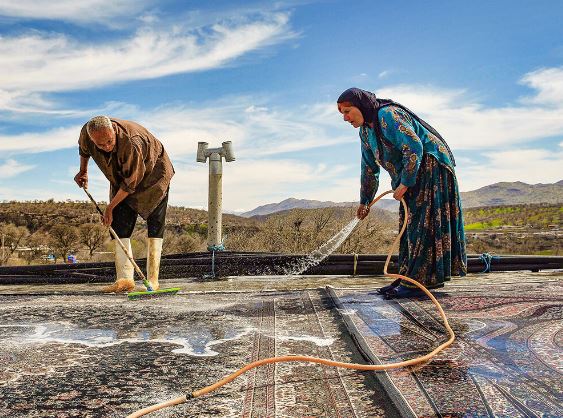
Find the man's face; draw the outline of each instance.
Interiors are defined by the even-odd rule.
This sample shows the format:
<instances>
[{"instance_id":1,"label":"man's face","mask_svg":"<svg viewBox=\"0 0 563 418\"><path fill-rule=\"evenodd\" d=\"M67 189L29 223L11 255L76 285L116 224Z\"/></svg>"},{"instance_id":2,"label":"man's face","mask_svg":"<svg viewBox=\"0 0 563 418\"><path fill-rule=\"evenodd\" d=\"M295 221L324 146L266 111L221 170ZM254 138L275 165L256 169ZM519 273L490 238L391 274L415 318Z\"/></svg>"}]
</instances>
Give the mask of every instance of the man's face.
<instances>
[{"instance_id":1,"label":"man's face","mask_svg":"<svg viewBox=\"0 0 563 418\"><path fill-rule=\"evenodd\" d=\"M344 121L349 122L354 128L358 128L364 124L364 120L363 116L361 112L357 107L353 106L349 106L339 103L338 106L339 111L343 114Z\"/></svg>"},{"instance_id":2,"label":"man's face","mask_svg":"<svg viewBox=\"0 0 563 418\"><path fill-rule=\"evenodd\" d=\"M97 148L98 148L106 152L112 152L115 147L116 141L116 136L114 130L109 128L98 130L90 133L90 137L95 144Z\"/></svg>"}]
</instances>

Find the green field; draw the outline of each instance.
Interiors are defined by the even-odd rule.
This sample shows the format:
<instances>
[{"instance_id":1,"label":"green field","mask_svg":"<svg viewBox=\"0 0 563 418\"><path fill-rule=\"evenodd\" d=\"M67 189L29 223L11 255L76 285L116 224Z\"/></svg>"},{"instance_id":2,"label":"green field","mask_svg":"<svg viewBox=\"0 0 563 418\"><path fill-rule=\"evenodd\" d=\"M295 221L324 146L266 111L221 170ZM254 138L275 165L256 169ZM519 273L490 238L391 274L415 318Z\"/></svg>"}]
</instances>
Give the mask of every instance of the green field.
<instances>
[{"instance_id":1,"label":"green field","mask_svg":"<svg viewBox=\"0 0 563 418\"><path fill-rule=\"evenodd\" d=\"M487 207L469 208L464 210L465 227L466 231L474 231L495 229L499 229L505 227L517 227L529 229L542 230L556 228L561 228L563 215L563 205L537 204L539 205L519 205L509 206Z\"/></svg>"}]
</instances>

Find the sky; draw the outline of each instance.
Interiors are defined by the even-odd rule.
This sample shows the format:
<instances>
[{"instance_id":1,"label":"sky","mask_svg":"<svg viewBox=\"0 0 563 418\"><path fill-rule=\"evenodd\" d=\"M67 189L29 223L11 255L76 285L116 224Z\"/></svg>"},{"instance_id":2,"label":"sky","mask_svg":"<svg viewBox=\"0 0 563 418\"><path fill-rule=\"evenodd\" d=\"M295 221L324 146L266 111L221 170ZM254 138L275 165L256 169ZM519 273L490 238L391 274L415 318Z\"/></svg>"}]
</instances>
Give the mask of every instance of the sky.
<instances>
[{"instance_id":1,"label":"sky","mask_svg":"<svg viewBox=\"0 0 563 418\"><path fill-rule=\"evenodd\" d=\"M197 142L206 141L213 148L230 139L237 161L223 164L223 208L234 213L290 198L341 201L359 200L360 146L357 131L342 120L335 103L342 90L356 86L402 103L434 126L448 142L456 157L456 172L461 191L470 191L499 181L521 181L531 184L556 182L563 178L563 2L558 0L390 1L278 1L66 0L46 2L38 0L0 0L0 200L87 200L72 179L79 169L77 142L81 126L93 116L103 114L141 123L160 139L176 167L169 198L170 205L207 208L208 166L196 161ZM91 160L89 189L98 200L107 200L108 182ZM388 175L382 170L380 191L391 189Z\"/></svg>"}]
</instances>

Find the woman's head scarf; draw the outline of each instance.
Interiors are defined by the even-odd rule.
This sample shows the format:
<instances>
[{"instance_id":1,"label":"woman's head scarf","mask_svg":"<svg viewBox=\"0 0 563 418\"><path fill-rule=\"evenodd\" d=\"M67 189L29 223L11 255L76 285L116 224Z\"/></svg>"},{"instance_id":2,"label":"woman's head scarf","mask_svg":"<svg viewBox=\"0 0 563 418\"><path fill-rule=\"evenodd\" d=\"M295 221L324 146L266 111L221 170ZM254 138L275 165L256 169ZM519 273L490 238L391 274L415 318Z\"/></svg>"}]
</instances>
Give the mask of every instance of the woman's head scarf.
<instances>
[{"instance_id":1,"label":"woman's head scarf","mask_svg":"<svg viewBox=\"0 0 563 418\"><path fill-rule=\"evenodd\" d=\"M372 122L378 135L383 136L378 118L378 113L381 108L391 105L401 108L420 123L429 131L441 140L448 151L450 159L455 167L455 161L452 153L446 142L438 132L430 125L404 106L389 99L378 99L375 94L358 88L349 88L342 93L338 98L337 103L348 102L359 109L364 119L364 126Z\"/></svg>"},{"instance_id":2,"label":"woman's head scarf","mask_svg":"<svg viewBox=\"0 0 563 418\"><path fill-rule=\"evenodd\" d=\"M377 113L382 106L390 104L392 101L385 99L378 99L374 93L357 88L350 88L343 92L338 98L337 103L347 102L358 108L362 114L364 119L364 124L372 123L377 121Z\"/></svg>"}]
</instances>

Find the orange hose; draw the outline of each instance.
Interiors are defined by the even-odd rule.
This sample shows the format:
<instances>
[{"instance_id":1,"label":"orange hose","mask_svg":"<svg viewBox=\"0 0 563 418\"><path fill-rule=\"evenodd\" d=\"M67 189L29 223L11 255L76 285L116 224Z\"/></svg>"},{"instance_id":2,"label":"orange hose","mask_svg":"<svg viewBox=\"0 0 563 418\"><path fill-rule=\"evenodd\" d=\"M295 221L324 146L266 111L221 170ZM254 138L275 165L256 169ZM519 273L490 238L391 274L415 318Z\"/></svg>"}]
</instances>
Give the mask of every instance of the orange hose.
<instances>
[{"instance_id":1,"label":"orange hose","mask_svg":"<svg viewBox=\"0 0 563 418\"><path fill-rule=\"evenodd\" d=\"M268 364L284 362L308 362L321 364L329 366L365 371L379 371L395 369L422 363L429 360L453 343L455 339L455 335L440 304L432 294L420 283L404 275L388 273L387 269L391 258L407 225L408 211L405 201L401 198L401 202L405 211L405 218L401 229L390 249L384 267L384 275L393 278L399 278L415 285L423 291L431 300L437 308L446 330L449 335L449 339L424 356L418 357L400 362L377 365L373 365L341 362L314 357L294 355L262 359L248 364L240 369L211 385L195 391L190 394L147 407L129 415L128 418L136 418L166 407L180 404L185 402L190 398L198 397L211 392L228 383L250 370L257 367ZM369 208L384 196L394 191L390 190L379 195L368 205Z\"/></svg>"}]
</instances>

